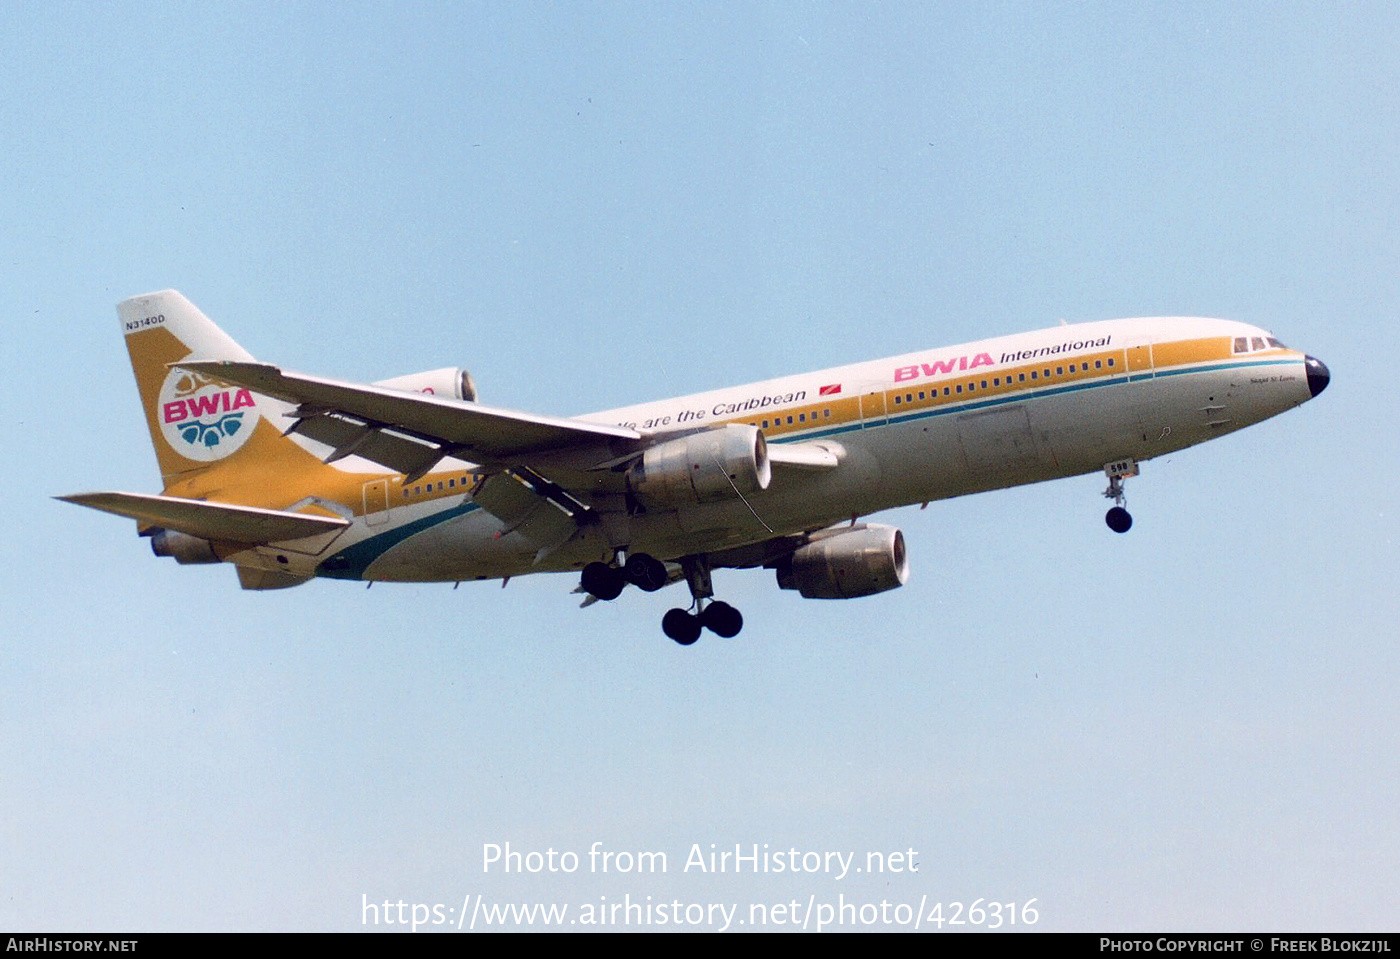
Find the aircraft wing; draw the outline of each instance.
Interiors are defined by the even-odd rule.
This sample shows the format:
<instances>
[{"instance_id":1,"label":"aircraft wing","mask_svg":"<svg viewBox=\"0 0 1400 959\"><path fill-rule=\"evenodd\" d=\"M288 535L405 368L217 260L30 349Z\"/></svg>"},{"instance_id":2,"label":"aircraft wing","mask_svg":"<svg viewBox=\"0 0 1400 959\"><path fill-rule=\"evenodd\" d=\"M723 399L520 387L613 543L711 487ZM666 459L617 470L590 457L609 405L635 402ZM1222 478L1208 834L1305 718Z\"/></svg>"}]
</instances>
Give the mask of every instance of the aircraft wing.
<instances>
[{"instance_id":1,"label":"aircraft wing","mask_svg":"<svg viewBox=\"0 0 1400 959\"><path fill-rule=\"evenodd\" d=\"M533 464L550 464L589 469L641 448L642 435L630 428L522 413L451 399L288 372L269 364L250 362L202 361L173 364L298 406L288 432L294 431L334 447L326 462L354 454L405 473L409 481L428 472L442 457L450 456L486 466L506 467Z\"/></svg>"},{"instance_id":2,"label":"aircraft wing","mask_svg":"<svg viewBox=\"0 0 1400 959\"><path fill-rule=\"evenodd\" d=\"M518 533L536 546L540 559L574 535L578 527L597 520L588 501L547 478L557 470L584 471L618 468L643 452L647 444L666 440L626 427L521 413L433 395L334 380L285 371L273 365L247 361L187 361L173 365L295 405L287 430L331 447L326 463L354 454L403 474L407 485L432 470L446 456L485 467L472 499L504 524L506 532ZM806 471L835 469L846 453L839 443L825 440L771 445L768 454L775 465Z\"/></svg>"},{"instance_id":3,"label":"aircraft wing","mask_svg":"<svg viewBox=\"0 0 1400 959\"><path fill-rule=\"evenodd\" d=\"M179 531L203 539L258 544L298 539L341 529L349 525L349 519L217 503L173 497L122 492L98 492L57 497L62 500L134 519L143 524Z\"/></svg>"}]
</instances>

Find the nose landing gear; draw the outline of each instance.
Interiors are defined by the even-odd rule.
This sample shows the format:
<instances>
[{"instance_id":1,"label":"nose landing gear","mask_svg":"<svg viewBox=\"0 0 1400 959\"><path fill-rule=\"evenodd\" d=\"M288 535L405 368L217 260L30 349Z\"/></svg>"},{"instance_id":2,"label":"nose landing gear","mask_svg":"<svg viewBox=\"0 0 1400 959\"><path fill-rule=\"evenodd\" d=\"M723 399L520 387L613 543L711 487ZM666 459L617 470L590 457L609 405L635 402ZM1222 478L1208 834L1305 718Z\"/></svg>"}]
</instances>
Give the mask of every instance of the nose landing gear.
<instances>
[{"instance_id":1,"label":"nose landing gear","mask_svg":"<svg viewBox=\"0 0 1400 959\"><path fill-rule=\"evenodd\" d=\"M1116 533L1126 533L1131 527L1133 522L1132 517L1125 507L1126 501L1124 483L1127 478L1138 475L1140 471L1135 460L1130 457L1106 464L1103 468L1109 480L1109 486L1104 493L1105 497L1114 500L1115 504L1105 515L1105 523Z\"/></svg>"},{"instance_id":2,"label":"nose landing gear","mask_svg":"<svg viewBox=\"0 0 1400 959\"><path fill-rule=\"evenodd\" d=\"M1125 533L1131 528L1133 520L1131 514L1124 508L1120 506L1114 506L1106 513L1105 520L1110 529L1117 533Z\"/></svg>"}]
</instances>

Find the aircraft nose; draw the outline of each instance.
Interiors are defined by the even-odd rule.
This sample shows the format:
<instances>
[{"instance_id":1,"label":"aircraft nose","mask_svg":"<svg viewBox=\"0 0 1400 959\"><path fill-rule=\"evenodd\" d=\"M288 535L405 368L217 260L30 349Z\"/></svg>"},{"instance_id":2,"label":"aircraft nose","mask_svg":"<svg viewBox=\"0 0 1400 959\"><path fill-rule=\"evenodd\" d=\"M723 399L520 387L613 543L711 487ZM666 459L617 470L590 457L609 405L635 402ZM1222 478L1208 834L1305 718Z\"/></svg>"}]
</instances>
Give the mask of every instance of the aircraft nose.
<instances>
[{"instance_id":1,"label":"aircraft nose","mask_svg":"<svg viewBox=\"0 0 1400 959\"><path fill-rule=\"evenodd\" d=\"M1307 356L1305 360L1308 385L1312 397L1318 396L1328 385L1330 381L1330 373L1326 365L1315 357Z\"/></svg>"}]
</instances>

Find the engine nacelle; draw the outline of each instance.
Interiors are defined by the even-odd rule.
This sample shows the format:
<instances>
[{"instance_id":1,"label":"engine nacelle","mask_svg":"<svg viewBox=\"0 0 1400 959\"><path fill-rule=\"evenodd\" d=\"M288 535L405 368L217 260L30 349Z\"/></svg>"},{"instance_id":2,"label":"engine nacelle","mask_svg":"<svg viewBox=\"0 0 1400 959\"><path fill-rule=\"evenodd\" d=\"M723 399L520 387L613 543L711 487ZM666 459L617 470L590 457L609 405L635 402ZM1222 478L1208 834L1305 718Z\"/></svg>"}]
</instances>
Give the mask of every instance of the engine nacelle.
<instances>
[{"instance_id":1,"label":"engine nacelle","mask_svg":"<svg viewBox=\"0 0 1400 959\"><path fill-rule=\"evenodd\" d=\"M472 402L477 401L477 392L473 381L468 371L460 368L445 368L441 369L406 375L376 382L372 385L408 392L422 393Z\"/></svg>"},{"instance_id":2,"label":"engine nacelle","mask_svg":"<svg viewBox=\"0 0 1400 959\"><path fill-rule=\"evenodd\" d=\"M174 558L179 564L204 564L221 562L220 558L214 553L212 545L209 541L179 531L160 529L152 534L151 541L152 550L156 556Z\"/></svg>"},{"instance_id":3,"label":"engine nacelle","mask_svg":"<svg viewBox=\"0 0 1400 959\"><path fill-rule=\"evenodd\" d=\"M864 525L816 534L819 538L800 548L777 566L778 585L784 589L797 589L804 598L844 599L871 595L902 586L908 580L909 569L902 532L896 528L879 525Z\"/></svg>"},{"instance_id":4,"label":"engine nacelle","mask_svg":"<svg viewBox=\"0 0 1400 959\"><path fill-rule=\"evenodd\" d=\"M766 439L758 428L750 425L729 425L724 427L663 442L646 450L627 475L628 488L635 494L669 503L710 502L744 494L766 489L772 479Z\"/></svg>"}]
</instances>

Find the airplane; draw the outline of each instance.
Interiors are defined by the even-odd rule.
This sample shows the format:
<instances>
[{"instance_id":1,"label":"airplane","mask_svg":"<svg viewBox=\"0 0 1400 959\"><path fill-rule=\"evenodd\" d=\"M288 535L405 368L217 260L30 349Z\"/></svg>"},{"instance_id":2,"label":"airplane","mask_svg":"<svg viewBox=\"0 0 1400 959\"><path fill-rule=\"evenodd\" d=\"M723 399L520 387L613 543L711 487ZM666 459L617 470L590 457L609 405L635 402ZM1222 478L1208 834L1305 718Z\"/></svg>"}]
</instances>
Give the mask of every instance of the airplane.
<instances>
[{"instance_id":1,"label":"airplane","mask_svg":"<svg viewBox=\"0 0 1400 959\"><path fill-rule=\"evenodd\" d=\"M910 570L902 531L860 518L894 507L1100 471L1108 478L1106 524L1120 534L1131 528L1124 486L1144 462L1275 416L1320 394L1330 381L1328 367L1252 325L1222 319L1162 317L1071 324L570 418L524 413L480 404L470 374L454 367L363 385L288 371L256 360L179 293L169 289L124 300L117 308L163 482L163 493L95 492L58 498L136 520L157 555L185 564L231 562L245 590L287 589L318 577L361 581L450 582L508 579L534 572L575 572L585 604L616 599L629 584L649 593L684 579L693 603L664 614L662 632L680 645L694 644L703 629L732 638L744 625L740 611L714 597L713 569L774 569L778 585L814 599L860 598L903 586Z\"/></svg>"}]
</instances>

